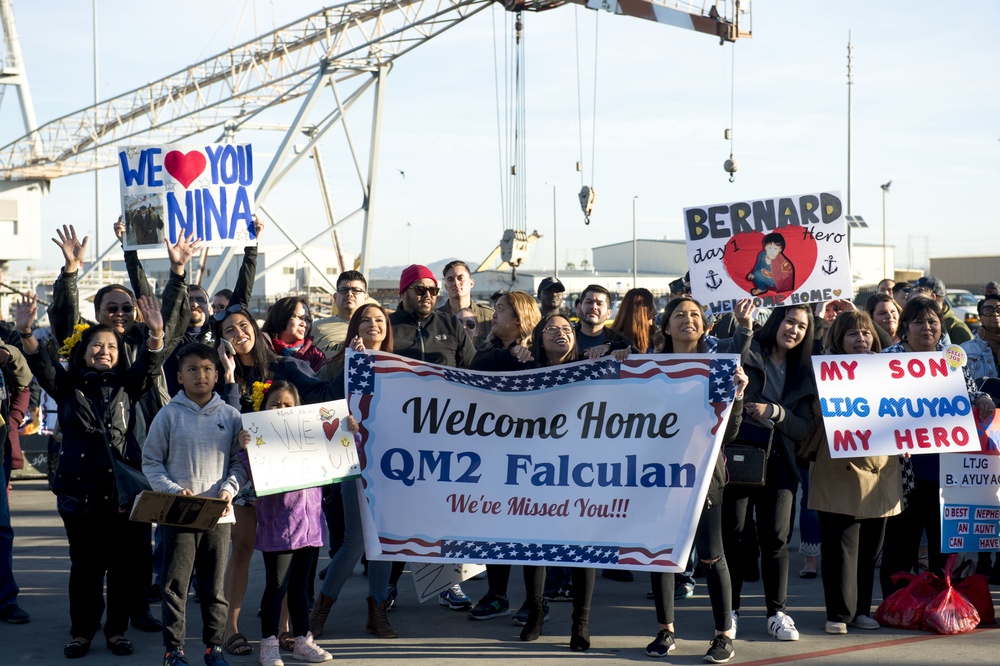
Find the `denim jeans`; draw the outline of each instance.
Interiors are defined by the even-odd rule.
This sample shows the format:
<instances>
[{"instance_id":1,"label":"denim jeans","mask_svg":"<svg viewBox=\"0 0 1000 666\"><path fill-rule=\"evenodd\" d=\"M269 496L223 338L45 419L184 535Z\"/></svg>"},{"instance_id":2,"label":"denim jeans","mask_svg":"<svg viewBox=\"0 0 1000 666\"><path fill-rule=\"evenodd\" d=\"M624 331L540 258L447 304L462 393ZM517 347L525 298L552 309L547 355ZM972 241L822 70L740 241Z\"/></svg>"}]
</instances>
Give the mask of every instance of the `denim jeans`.
<instances>
[{"instance_id":1,"label":"denim jeans","mask_svg":"<svg viewBox=\"0 0 1000 666\"><path fill-rule=\"evenodd\" d=\"M359 502L357 487L358 481L351 480L338 484L342 493L345 526L343 543L335 554L328 567L321 591L324 596L336 600L342 588L352 574L364 551L364 540L361 519L361 506ZM377 604L385 600L392 566L391 561L369 561L368 570L369 594ZM362 509L368 511L367 505Z\"/></svg>"},{"instance_id":2,"label":"denim jeans","mask_svg":"<svg viewBox=\"0 0 1000 666\"><path fill-rule=\"evenodd\" d=\"M0 490L0 610L17 603L17 598L19 590L13 575L13 545L14 533L12 528L9 507L9 500L7 488L11 470L12 460L9 446L4 452L2 481L4 486Z\"/></svg>"}]
</instances>

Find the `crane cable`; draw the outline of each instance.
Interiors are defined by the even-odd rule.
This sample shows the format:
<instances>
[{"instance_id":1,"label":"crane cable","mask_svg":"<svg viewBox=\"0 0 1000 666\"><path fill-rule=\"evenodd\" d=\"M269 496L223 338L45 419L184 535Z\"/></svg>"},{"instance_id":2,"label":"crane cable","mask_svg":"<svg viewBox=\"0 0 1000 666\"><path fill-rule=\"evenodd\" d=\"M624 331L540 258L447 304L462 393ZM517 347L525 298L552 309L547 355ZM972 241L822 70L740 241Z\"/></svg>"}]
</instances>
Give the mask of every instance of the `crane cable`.
<instances>
[{"instance_id":1,"label":"crane cable","mask_svg":"<svg viewBox=\"0 0 1000 666\"><path fill-rule=\"evenodd\" d=\"M736 172L739 168L739 163L734 157L734 133L733 129L735 114L735 42L731 46L731 86L730 90L731 104L731 114L729 128L727 132L730 145L730 154L729 159L724 162L724 170L730 174L729 181L730 183L734 182Z\"/></svg>"},{"instance_id":2,"label":"crane cable","mask_svg":"<svg viewBox=\"0 0 1000 666\"><path fill-rule=\"evenodd\" d=\"M598 94L597 90L599 31L599 24L600 12L595 13L594 56L592 118L592 125L590 175L591 186L586 186L583 165L584 146L583 141L582 101L580 42L578 16L581 8L577 5L574 21L576 57L579 148L579 157L576 167L580 174L581 190L579 194L579 198L584 217L585 224L589 225L591 213L595 198L595 193L593 185L595 181L596 147L596 115Z\"/></svg>"}]
</instances>

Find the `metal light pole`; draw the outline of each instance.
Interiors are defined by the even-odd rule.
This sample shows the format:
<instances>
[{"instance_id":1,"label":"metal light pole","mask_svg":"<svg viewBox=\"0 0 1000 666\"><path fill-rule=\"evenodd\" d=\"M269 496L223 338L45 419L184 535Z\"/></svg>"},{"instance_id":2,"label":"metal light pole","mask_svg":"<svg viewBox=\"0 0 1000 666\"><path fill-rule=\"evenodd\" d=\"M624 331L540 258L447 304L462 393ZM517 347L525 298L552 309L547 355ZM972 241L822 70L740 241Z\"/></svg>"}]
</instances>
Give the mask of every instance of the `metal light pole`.
<instances>
[{"instance_id":1,"label":"metal light pole","mask_svg":"<svg viewBox=\"0 0 1000 666\"><path fill-rule=\"evenodd\" d=\"M848 215L852 215L851 198L851 188L852 180L851 176L852 146L851 126L852 106L853 62L853 47L851 41L851 33L849 30L849 38L847 48L847 78L848 94L847 99L848 105L847 112L847 187L846 206Z\"/></svg>"},{"instance_id":2,"label":"metal light pole","mask_svg":"<svg viewBox=\"0 0 1000 666\"><path fill-rule=\"evenodd\" d=\"M553 190L553 241L554 263L554 278L558 279L558 255L557 232L557 210L556 206L557 199L556 195L557 189L554 183L547 182L544 184L551 186Z\"/></svg>"},{"instance_id":3,"label":"metal light pole","mask_svg":"<svg viewBox=\"0 0 1000 666\"><path fill-rule=\"evenodd\" d=\"M881 185L882 195L882 232L883 275L883 279L890 276L887 275L887 257L886 228L886 194L889 192L892 181L891 180L886 183Z\"/></svg>"},{"instance_id":4,"label":"metal light pole","mask_svg":"<svg viewBox=\"0 0 1000 666\"><path fill-rule=\"evenodd\" d=\"M94 252L97 259L97 280L99 285L103 284L103 269L99 256L101 249L101 227L102 223L100 217L101 200L100 193L100 170L95 169L94 173L95 199L95 219L94 242ZM95 115L100 93L99 88L99 78L97 4L97 0L93 0L92 5L93 29L93 58L94 80L94 93ZM97 160L98 151L94 150L94 159Z\"/></svg>"},{"instance_id":5,"label":"metal light pole","mask_svg":"<svg viewBox=\"0 0 1000 666\"><path fill-rule=\"evenodd\" d=\"M638 199L638 195L634 195L632 202L633 242L633 288L637 288L637 247L636 224L636 200Z\"/></svg>"}]
</instances>

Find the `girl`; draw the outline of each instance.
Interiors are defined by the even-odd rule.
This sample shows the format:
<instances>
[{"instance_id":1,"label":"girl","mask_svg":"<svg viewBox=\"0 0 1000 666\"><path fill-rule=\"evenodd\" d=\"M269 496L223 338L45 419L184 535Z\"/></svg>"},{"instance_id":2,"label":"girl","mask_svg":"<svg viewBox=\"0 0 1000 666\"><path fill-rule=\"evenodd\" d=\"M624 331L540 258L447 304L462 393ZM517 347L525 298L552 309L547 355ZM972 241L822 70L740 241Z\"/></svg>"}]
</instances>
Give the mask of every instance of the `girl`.
<instances>
[{"instance_id":1,"label":"girl","mask_svg":"<svg viewBox=\"0 0 1000 666\"><path fill-rule=\"evenodd\" d=\"M703 660L713 663L725 663L734 656L733 641L735 634L731 611L731 579L723 547L722 520L722 500L726 477L724 450L720 450L695 536L695 548L706 571L706 578L715 624L715 635ZM667 303L661 322L662 345L659 351L664 354L679 353L688 354L718 352L744 353L749 347L752 330L753 305L747 299L738 304L735 315L740 327L733 338L722 340L707 335L702 305L688 296L682 296ZM675 574L650 573L659 630L656 637L646 648L646 655L654 657L664 657L675 648L674 631L674 604ZM735 375L736 389L731 415L723 442L734 440L741 421L743 393L748 379L742 368L738 368Z\"/></svg>"},{"instance_id":2,"label":"girl","mask_svg":"<svg viewBox=\"0 0 1000 666\"><path fill-rule=\"evenodd\" d=\"M357 485L361 480L338 484L343 500L345 525L344 542L331 560L323 581L322 590L313 607L309 620L309 627L314 636L322 636L326 619L343 586L350 576L364 551L364 543L361 522L362 507L359 503ZM366 304L357 309L352 317L347 330L346 339L355 351L373 350L393 352L393 337L386 310L379 304ZM395 638L398 634L387 620L387 596L392 563L387 561L368 561L368 616L366 626L367 632L382 638ZM343 389L343 370L333 383Z\"/></svg>"},{"instance_id":3,"label":"girl","mask_svg":"<svg viewBox=\"0 0 1000 666\"><path fill-rule=\"evenodd\" d=\"M827 442L823 436L812 467L808 507L818 512L821 535L821 568L827 616L825 631L830 634L846 634L848 626L864 629L877 629L880 625L870 617L876 557L881 549L887 518L901 512L902 490L898 456L874 456L832 460ZM866 312L850 311L839 314L828 334L829 344L826 354L867 354L881 352L881 344L871 318Z\"/></svg>"},{"instance_id":4,"label":"girl","mask_svg":"<svg viewBox=\"0 0 1000 666\"><path fill-rule=\"evenodd\" d=\"M313 345L313 339L310 335L312 322L307 303L304 298L297 296L281 298L271 306L261 330L268 337L268 341L276 354L305 361L313 372L318 372L325 362L325 354Z\"/></svg>"},{"instance_id":5,"label":"girl","mask_svg":"<svg viewBox=\"0 0 1000 666\"><path fill-rule=\"evenodd\" d=\"M899 326L900 308L890 294L875 294L867 300L865 310L877 326L876 333L880 340L881 348L885 348L900 341L900 330Z\"/></svg>"},{"instance_id":6,"label":"girl","mask_svg":"<svg viewBox=\"0 0 1000 666\"><path fill-rule=\"evenodd\" d=\"M641 288L635 289L629 289L625 294L615 316L615 321L611 326L611 330L624 336L632 341L632 347L638 354L646 354L653 351L653 292Z\"/></svg>"},{"instance_id":7,"label":"girl","mask_svg":"<svg viewBox=\"0 0 1000 666\"><path fill-rule=\"evenodd\" d=\"M330 661L332 656L314 643L312 634L308 630L310 568L323 542L322 523L322 487L312 488L256 498L255 509L257 520L256 549L262 551L265 569L265 587L261 602L261 626L260 663L264 666L278 666L281 662L277 635L283 599L287 593L288 612L294 636L294 658L312 662ZM300 405L298 392L292 383L282 380L272 382L265 395L263 409L268 410L289 408ZM242 430L239 435L241 458L249 472L250 466L246 450L252 438L247 430ZM223 362L234 363L227 357Z\"/></svg>"},{"instance_id":8,"label":"girl","mask_svg":"<svg viewBox=\"0 0 1000 666\"><path fill-rule=\"evenodd\" d=\"M158 302L152 297L140 297L137 304L145 320L148 335L133 364L119 363L125 354L121 333L112 326L97 324L81 330L70 351L66 370L28 333L37 315L37 300L34 296L17 303L16 320L30 368L43 388L58 404L58 419L63 438L53 485L58 510L66 529L71 561L69 595L72 640L64 647L65 658L79 658L86 654L98 629L105 606L103 587L107 576L107 618L104 628L107 648L115 655L131 655L134 645L124 636L129 620L129 599L144 574L134 558L129 556L143 540L149 541L148 525L129 521L129 512L119 507L110 457L139 470L142 454L128 442L130 406L151 389L162 367L164 330Z\"/></svg>"},{"instance_id":9,"label":"girl","mask_svg":"<svg viewBox=\"0 0 1000 666\"><path fill-rule=\"evenodd\" d=\"M768 634L779 640L798 640L799 635L792 618L784 613L787 593L788 561L787 546L792 509L798 478L795 461L795 444L808 438L816 427L813 406L817 398L810 358L813 345L813 317L809 306L777 307L752 341L744 365L749 381L745 396L743 429L747 429L748 420L762 429L773 429L773 439L764 486L727 486L724 492L723 509L723 531L724 549L728 560L737 561L740 553L740 539L746 522L748 502L752 499L756 508L756 523L762 558L761 572L764 586ZM738 623L743 577L741 567L731 569L733 608L733 619Z\"/></svg>"}]
</instances>

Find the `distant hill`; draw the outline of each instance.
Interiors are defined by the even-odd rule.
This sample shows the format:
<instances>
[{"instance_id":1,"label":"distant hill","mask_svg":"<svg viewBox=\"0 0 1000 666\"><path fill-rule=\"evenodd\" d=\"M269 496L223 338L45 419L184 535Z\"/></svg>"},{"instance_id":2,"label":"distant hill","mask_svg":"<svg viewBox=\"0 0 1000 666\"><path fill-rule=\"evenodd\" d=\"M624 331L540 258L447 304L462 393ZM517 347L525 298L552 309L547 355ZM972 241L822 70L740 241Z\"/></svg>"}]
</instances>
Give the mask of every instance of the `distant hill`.
<instances>
[{"instance_id":1,"label":"distant hill","mask_svg":"<svg viewBox=\"0 0 1000 666\"><path fill-rule=\"evenodd\" d=\"M370 280L397 280L407 265L399 265L397 266L387 266L372 268L366 277ZM446 258L425 265L429 268L440 281L444 266L456 258Z\"/></svg>"}]
</instances>

